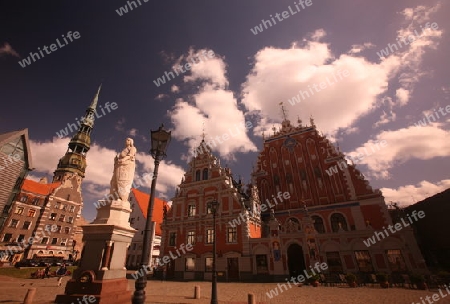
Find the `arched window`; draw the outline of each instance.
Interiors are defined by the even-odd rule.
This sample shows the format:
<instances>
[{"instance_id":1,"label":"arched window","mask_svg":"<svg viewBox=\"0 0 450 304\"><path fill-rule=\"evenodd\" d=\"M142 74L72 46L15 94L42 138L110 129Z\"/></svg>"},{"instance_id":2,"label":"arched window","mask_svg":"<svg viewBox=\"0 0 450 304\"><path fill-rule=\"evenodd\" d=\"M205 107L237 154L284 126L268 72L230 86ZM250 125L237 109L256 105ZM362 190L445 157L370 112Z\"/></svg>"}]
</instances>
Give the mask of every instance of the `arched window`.
<instances>
[{"instance_id":1,"label":"arched window","mask_svg":"<svg viewBox=\"0 0 450 304\"><path fill-rule=\"evenodd\" d=\"M195 177L196 175L195 180L198 181L200 180L200 170L198 170L197 169L196 173Z\"/></svg>"},{"instance_id":2,"label":"arched window","mask_svg":"<svg viewBox=\"0 0 450 304\"><path fill-rule=\"evenodd\" d=\"M341 226L343 230L348 231L347 224L347 223L343 215L339 213L335 213L331 215L331 224L332 230L333 232L337 232Z\"/></svg>"},{"instance_id":3,"label":"arched window","mask_svg":"<svg viewBox=\"0 0 450 304\"><path fill-rule=\"evenodd\" d=\"M207 180L208 178L208 169L206 168L204 169L203 170L203 174L202 178L203 180Z\"/></svg>"},{"instance_id":4,"label":"arched window","mask_svg":"<svg viewBox=\"0 0 450 304\"><path fill-rule=\"evenodd\" d=\"M325 230L323 220L320 216L314 215L312 218L314 222L314 226L315 230L319 233L325 233Z\"/></svg>"}]
</instances>

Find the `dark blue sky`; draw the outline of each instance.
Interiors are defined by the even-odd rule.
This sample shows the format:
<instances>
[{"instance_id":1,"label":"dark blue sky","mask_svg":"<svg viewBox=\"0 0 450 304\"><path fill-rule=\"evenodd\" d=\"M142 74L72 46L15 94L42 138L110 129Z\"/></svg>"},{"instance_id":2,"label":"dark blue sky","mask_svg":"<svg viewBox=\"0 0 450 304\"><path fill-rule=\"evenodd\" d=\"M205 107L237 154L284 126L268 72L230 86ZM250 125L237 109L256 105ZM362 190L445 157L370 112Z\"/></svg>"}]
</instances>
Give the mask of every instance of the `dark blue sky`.
<instances>
[{"instance_id":1,"label":"dark blue sky","mask_svg":"<svg viewBox=\"0 0 450 304\"><path fill-rule=\"evenodd\" d=\"M414 196L416 200L449 187L448 145L439 143L448 135L448 118L437 119L436 124L417 130L410 127L423 117L423 113L449 104L449 72L447 67L449 48L449 4L443 1L402 1L313 0L312 5L256 35L249 30L273 15L294 6L294 1L154 1L146 2L120 17L116 11L127 1L98 1L9 1L0 3L0 98L4 107L0 114L0 133L29 127L35 169L31 177L50 176L67 145L68 138L58 139L55 133L83 115L99 84L103 83L99 104L117 102L118 109L96 120L92 138L96 146L88 155L89 174L84 187L86 216L91 219L95 213L91 203L107 190L112 168L112 153L121 149L125 138L131 134L140 153L150 150L149 133L163 123L175 133L168 152L167 178L162 177L159 195L170 198L186 164L189 146L200 141L203 123L207 137L223 134L219 125L236 122L234 109L255 126L238 143L232 144L233 139L215 150L224 164L229 164L235 174L249 181L251 168L261 147L261 129L270 132L271 125L281 122L278 103L284 101L291 120L296 121L298 115L305 121L313 114L319 129L338 142L342 151L353 152L377 139L389 139L391 144L375 158L367 159L360 166L375 188L386 188L390 200L399 200L407 204L406 197ZM319 81L339 68L351 70L349 78L341 87L336 86L317 94L317 99L306 100L303 105L290 106L287 100L306 84ZM212 60L192 73L188 72L158 87L152 81L169 71L177 60L185 62L189 52L195 53L200 50L213 50L217 60ZM412 29L418 29L427 22L436 22L440 28L413 46L404 47L382 60L376 53ZM23 68L17 63L39 48L53 43L69 32L79 31L81 37ZM137 177L152 168L152 158L142 155ZM296 79L311 66L317 67L306 81ZM210 108L217 98L217 107L227 104L221 112ZM185 133L195 125L194 139ZM429 142L434 143L440 148L428 150ZM101 166L98 159L102 159L107 167Z\"/></svg>"}]
</instances>

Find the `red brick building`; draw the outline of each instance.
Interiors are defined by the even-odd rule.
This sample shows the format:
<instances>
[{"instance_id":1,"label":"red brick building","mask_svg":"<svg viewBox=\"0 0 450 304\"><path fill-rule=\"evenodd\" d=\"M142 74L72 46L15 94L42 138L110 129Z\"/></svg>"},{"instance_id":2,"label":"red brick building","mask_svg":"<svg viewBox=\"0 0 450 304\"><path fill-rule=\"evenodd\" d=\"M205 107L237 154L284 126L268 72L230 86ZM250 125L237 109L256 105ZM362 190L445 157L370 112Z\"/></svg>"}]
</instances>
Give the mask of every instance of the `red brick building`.
<instances>
[{"instance_id":1,"label":"red brick building","mask_svg":"<svg viewBox=\"0 0 450 304\"><path fill-rule=\"evenodd\" d=\"M245 190L242 184L233 179L230 169L222 167L219 160L213 156L203 140L198 150L199 152L191 161L173 200L162 225L163 236L161 243L162 251L160 256L169 255L169 251L174 252L183 244L192 244L193 250L167 264L167 277L188 280L210 280L212 273L212 254L214 229L212 212L207 204L216 199L219 203L216 219L217 239L217 268L219 275L219 280L238 280L251 278L253 271L249 240L254 237L260 237L260 220L259 214L246 211L256 209L259 203L256 192L252 187Z\"/></svg>"},{"instance_id":2,"label":"red brick building","mask_svg":"<svg viewBox=\"0 0 450 304\"><path fill-rule=\"evenodd\" d=\"M302 271L317 261L328 263L329 271L338 273L357 272L371 273L380 272L405 272L409 271L428 272L410 226L402 229L367 246L364 241L393 224L381 192L370 187L369 183L354 165L347 165L343 153L339 152L327 138L319 134L312 118L310 127L300 124L295 127L285 118L279 131L275 130L273 135L264 139L264 146L258 158L253 174L253 181L257 186L262 204L270 200L274 210L272 217L269 210L262 210L263 234L261 239L252 239L250 243L252 255L257 261L253 273L259 276L281 277L294 274ZM290 199L275 204L271 201L280 193L289 193ZM339 170L333 171L329 168L339 165Z\"/></svg>"}]
</instances>

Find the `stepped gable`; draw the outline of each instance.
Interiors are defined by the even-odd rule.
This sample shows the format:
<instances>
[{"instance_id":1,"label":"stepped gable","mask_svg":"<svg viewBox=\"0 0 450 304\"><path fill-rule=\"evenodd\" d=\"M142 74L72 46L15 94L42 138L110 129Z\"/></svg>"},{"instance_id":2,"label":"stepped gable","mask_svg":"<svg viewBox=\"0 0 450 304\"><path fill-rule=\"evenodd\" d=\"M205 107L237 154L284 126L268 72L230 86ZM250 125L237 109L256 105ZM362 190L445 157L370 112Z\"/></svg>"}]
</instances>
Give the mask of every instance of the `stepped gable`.
<instances>
[{"instance_id":1,"label":"stepped gable","mask_svg":"<svg viewBox=\"0 0 450 304\"><path fill-rule=\"evenodd\" d=\"M302 208L304 202L307 206L332 204L341 202L361 200L381 196L381 192L372 188L364 177L354 164L348 164L344 154L337 149L325 136L319 134L312 118L309 126L305 125L299 120L297 126L293 126L288 119L284 119L280 129L273 128L273 135L264 138L264 146L258 157L256 165L252 174L253 182L257 185L262 202L280 192L290 192L290 201L285 205L279 204L276 209ZM331 176L327 172L332 172Z\"/></svg>"}]
</instances>

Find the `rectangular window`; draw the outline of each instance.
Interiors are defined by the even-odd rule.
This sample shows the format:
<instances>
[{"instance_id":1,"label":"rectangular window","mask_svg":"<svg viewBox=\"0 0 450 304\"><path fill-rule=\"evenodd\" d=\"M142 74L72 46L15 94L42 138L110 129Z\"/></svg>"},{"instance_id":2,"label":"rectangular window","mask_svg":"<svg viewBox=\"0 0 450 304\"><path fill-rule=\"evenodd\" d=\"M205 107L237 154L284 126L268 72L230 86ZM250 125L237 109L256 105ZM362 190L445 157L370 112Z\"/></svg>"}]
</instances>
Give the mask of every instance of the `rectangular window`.
<instances>
[{"instance_id":1,"label":"rectangular window","mask_svg":"<svg viewBox=\"0 0 450 304\"><path fill-rule=\"evenodd\" d=\"M22 230L23 229L24 229L28 230L31 224L31 222L27 221L26 220L23 224Z\"/></svg>"},{"instance_id":2,"label":"rectangular window","mask_svg":"<svg viewBox=\"0 0 450 304\"><path fill-rule=\"evenodd\" d=\"M47 244L48 243L48 239L49 238L45 237L41 240L41 244Z\"/></svg>"},{"instance_id":3,"label":"rectangular window","mask_svg":"<svg viewBox=\"0 0 450 304\"><path fill-rule=\"evenodd\" d=\"M386 254L388 259L389 266L392 272L403 272L407 271L406 265L400 250L386 250Z\"/></svg>"},{"instance_id":4,"label":"rectangular window","mask_svg":"<svg viewBox=\"0 0 450 304\"><path fill-rule=\"evenodd\" d=\"M56 202L54 206L54 208L59 210L61 205L61 203L60 202Z\"/></svg>"},{"instance_id":5,"label":"rectangular window","mask_svg":"<svg viewBox=\"0 0 450 304\"><path fill-rule=\"evenodd\" d=\"M355 251L355 256L358 266L359 270L362 272L374 272L369 251Z\"/></svg>"},{"instance_id":6,"label":"rectangular window","mask_svg":"<svg viewBox=\"0 0 450 304\"><path fill-rule=\"evenodd\" d=\"M70 227L65 227L64 233L69 234L70 232Z\"/></svg>"},{"instance_id":7,"label":"rectangular window","mask_svg":"<svg viewBox=\"0 0 450 304\"><path fill-rule=\"evenodd\" d=\"M65 218L65 215L63 214L61 214L59 218L59 221L64 222Z\"/></svg>"},{"instance_id":8,"label":"rectangular window","mask_svg":"<svg viewBox=\"0 0 450 304\"><path fill-rule=\"evenodd\" d=\"M206 232L206 242L204 243L208 244L212 244L214 240L214 229L207 229Z\"/></svg>"},{"instance_id":9,"label":"rectangular window","mask_svg":"<svg viewBox=\"0 0 450 304\"><path fill-rule=\"evenodd\" d=\"M341 260L340 255L338 251L333 251L335 252L326 252L326 258L329 269L330 272L341 273L343 273L343 269Z\"/></svg>"},{"instance_id":10,"label":"rectangular window","mask_svg":"<svg viewBox=\"0 0 450 304\"><path fill-rule=\"evenodd\" d=\"M62 205L62 210L65 211L67 210L67 205Z\"/></svg>"},{"instance_id":11,"label":"rectangular window","mask_svg":"<svg viewBox=\"0 0 450 304\"><path fill-rule=\"evenodd\" d=\"M36 214L36 210L34 209L29 209L28 212L27 216L30 217L34 217Z\"/></svg>"},{"instance_id":12,"label":"rectangular window","mask_svg":"<svg viewBox=\"0 0 450 304\"><path fill-rule=\"evenodd\" d=\"M34 198L32 202L33 205L38 206L40 201L40 199L38 198Z\"/></svg>"},{"instance_id":13,"label":"rectangular window","mask_svg":"<svg viewBox=\"0 0 450 304\"><path fill-rule=\"evenodd\" d=\"M69 212L74 212L75 208L75 206L70 206L69 208Z\"/></svg>"},{"instance_id":14,"label":"rectangular window","mask_svg":"<svg viewBox=\"0 0 450 304\"><path fill-rule=\"evenodd\" d=\"M73 223L73 217L68 217L67 222L68 223Z\"/></svg>"},{"instance_id":15,"label":"rectangular window","mask_svg":"<svg viewBox=\"0 0 450 304\"><path fill-rule=\"evenodd\" d=\"M24 208L22 207L17 207L15 211L15 214L19 214L19 215L23 214Z\"/></svg>"},{"instance_id":16,"label":"rectangular window","mask_svg":"<svg viewBox=\"0 0 450 304\"><path fill-rule=\"evenodd\" d=\"M52 238L52 240L51 244L53 244L53 245L57 244L58 239L56 238Z\"/></svg>"},{"instance_id":17,"label":"rectangular window","mask_svg":"<svg viewBox=\"0 0 450 304\"><path fill-rule=\"evenodd\" d=\"M187 237L187 244L189 244L194 245L195 243L195 231L189 231Z\"/></svg>"},{"instance_id":18,"label":"rectangular window","mask_svg":"<svg viewBox=\"0 0 450 304\"><path fill-rule=\"evenodd\" d=\"M237 241L237 227L228 227L227 230L227 243L236 243Z\"/></svg>"},{"instance_id":19,"label":"rectangular window","mask_svg":"<svg viewBox=\"0 0 450 304\"><path fill-rule=\"evenodd\" d=\"M188 205L188 216L190 217L195 216L196 212L196 206L194 205Z\"/></svg>"},{"instance_id":20,"label":"rectangular window","mask_svg":"<svg viewBox=\"0 0 450 304\"><path fill-rule=\"evenodd\" d=\"M49 217L49 219L55 221L57 216L57 213L51 213Z\"/></svg>"},{"instance_id":21,"label":"rectangular window","mask_svg":"<svg viewBox=\"0 0 450 304\"><path fill-rule=\"evenodd\" d=\"M212 214L212 208L210 203L208 203L207 206L206 213L208 214Z\"/></svg>"},{"instance_id":22,"label":"rectangular window","mask_svg":"<svg viewBox=\"0 0 450 304\"><path fill-rule=\"evenodd\" d=\"M9 227L14 228L16 228L19 222L18 220L14 219L12 219L10 223Z\"/></svg>"},{"instance_id":23,"label":"rectangular window","mask_svg":"<svg viewBox=\"0 0 450 304\"><path fill-rule=\"evenodd\" d=\"M56 227L56 231L54 232L58 233L61 233L62 226L58 225Z\"/></svg>"},{"instance_id":24,"label":"rectangular window","mask_svg":"<svg viewBox=\"0 0 450 304\"><path fill-rule=\"evenodd\" d=\"M205 271L207 272L211 272L213 268L213 258L211 257L206 257L205 260Z\"/></svg>"},{"instance_id":25,"label":"rectangular window","mask_svg":"<svg viewBox=\"0 0 450 304\"><path fill-rule=\"evenodd\" d=\"M12 234L8 233L7 233L4 235L3 242L10 242L12 238Z\"/></svg>"},{"instance_id":26,"label":"rectangular window","mask_svg":"<svg viewBox=\"0 0 450 304\"><path fill-rule=\"evenodd\" d=\"M176 232L170 232L169 237L169 246L176 246Z\"/></svg>"},{"instance_id":27,"label":"rectangular window","mask_svg":"<svg viewBox=\"0 0 450 304\"><path fill-rule=\"evenodd\" d=\"M20 198L20 202L26 203L25 202L27 201L28 197L27 196L23 196Z\"/></svg>"},{"instance_id":28,"label":"rectangular window","mask_svg":"<svg viewBox=\"0 0 450 304\"><path fill-rule=\"evenodd\" d=\"M20 234L17 240L17 242L20 242L24 240L25 236L26 235Z\"/></svg>"},{"instance_id":29,"label":"rectangular window","mask_svg":"<svg viewBox=\"0 0 450 304\"><path fill-rule=\"evenodd\" d=\"M61 246L65 246L67 242L67 240L68 239L64 238L62 239L61 240L60 246L61 244Z\"/></svg>"},{"instance_id":30,"label":"rectangular window","mask_svg":"<svg viewBox=\"0 0 450 304\"><path fill-rule=\"evenodd\" d=\"M267 259L267 255L263 254L258 254L260 255L256 255L256 263L257 273L268 273L268 266Z\"/></svg>"},{"instance_id":31,"label":"rectangular window","mask_svg":"<svg viewBox=\"0 0 450 304\"><path fill-rule=\"evenodd\" d=\"M135 221L135 218L131 218L129 219L130 225L133 225Z\"/></svg>"},{"instance_id":32,"label":"rectangular window","mask_svg":"<svg viewBox=\"0 0 450 304\"><path fill-rule=\"evenodd\" d=\"M185 261L185 271L194 271L195 269L195 258L186 258Z\"/></svg>"}]
</instances>

